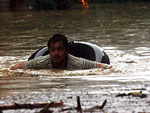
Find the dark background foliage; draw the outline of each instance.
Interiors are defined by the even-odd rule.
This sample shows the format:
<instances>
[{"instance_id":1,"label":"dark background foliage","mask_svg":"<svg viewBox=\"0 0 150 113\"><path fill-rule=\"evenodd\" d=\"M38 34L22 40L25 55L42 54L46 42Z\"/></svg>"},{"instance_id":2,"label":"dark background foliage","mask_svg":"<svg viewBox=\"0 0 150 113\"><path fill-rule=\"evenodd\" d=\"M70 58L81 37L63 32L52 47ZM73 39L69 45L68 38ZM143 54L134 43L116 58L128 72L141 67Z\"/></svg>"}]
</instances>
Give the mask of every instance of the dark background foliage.
<instances>
[{"instance_id":1,"label":"dark background foliage","mask_svg":"<svg viewBox=\"0 0 150 113\"><path fill-rule=\"evenodd\" d=\"M36 8L40 10L49 10L50 9L52 10L59 9L57 10L62 9L70 9L72 6L74 2L74 0L37 0L35 1L36 5Z\"/></svg>"},{"instance_id":2,"label":"dark background foliage","mask_svg":"<svg viewBox=\"0 0 150 113\"><path fill-rule=\"evenodd\" d=\"M35 0L36 9L43 10L56 10L65 9L69 9L76 3L80 3L80 4L82 3L81 0ZM85 2L92 3L116 3L131 2L150 2L150 0L85 0Z\"/></svg>"}]
</instances>

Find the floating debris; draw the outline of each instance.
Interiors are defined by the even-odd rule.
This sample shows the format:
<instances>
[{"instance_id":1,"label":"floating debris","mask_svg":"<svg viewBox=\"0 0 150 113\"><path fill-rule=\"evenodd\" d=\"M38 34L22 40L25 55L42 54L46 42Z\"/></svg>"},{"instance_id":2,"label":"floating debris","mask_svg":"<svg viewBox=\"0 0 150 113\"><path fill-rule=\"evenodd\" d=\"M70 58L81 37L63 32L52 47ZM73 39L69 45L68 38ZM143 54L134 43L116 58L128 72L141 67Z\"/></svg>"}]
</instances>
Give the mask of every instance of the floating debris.
<instances>
[{"instance_id":1,"label":"floating debris","mask_svg":"<svg viewBox=\"0 0 150 113\"><path fill-rule=\"evenodd\" d=\"M127 61L124 62L126 63L137 63L135 61L131 60Z\"/></svg>"},{"instance_id":2,"label":"floating debris","mask_svg":"<svg viewBox=\"0 0 150 113\"><path fill-rule=\"evenodd\" d=\"M81 113L84 112L93 112L95 110L102 110L106 104L107 102L107 100L104 101L101 106L95 106L91 108L87 109L83 110L85 109L82 109L81 105L80 98L81 97L77 96L77 107L67 108L63 109L63 107L67 106L62 103L64 102L57 102L43 103L27 104L19 104L15 103L14 105L6 105L0 106L0 113L2 113L2 111L7 110L11 110L26 109L30 109L41 108L43 109L38 112L35 113L52 113L55 111L53 111L49 108L53 108L56 107L54 108L59 107L62 109L58 112L61 112L71 110L76 110Z\"/></svg>"},{"instance_id":3,"label":"floating debris","mask_svg":"<svg viewBox=\"0 0 150 113\"><path fill-rule=\"evenodd\" d=\"M146 98L147 96L148 95L141 93L143 92L131 92L129 93L124 93L116 95L116 97L131 96L135 97Z\"/></svg>"},{"instance_id":4,"label":"floating debris","mask_svg":"<svg viewBox=\"0 0 150 113\"><path fill-rule=\"evenodd\" d=\"M81 106L80 99L79 95L78 97L77 95L77 107L71 108L62 109L62 111L72 110L76 110L81 113L86 112L93 112L95 110L102 110L106 104L107 102L107 100L104 101L101 106L95 106L91 108L83 110Z\"/></svg>"}]
</instances>

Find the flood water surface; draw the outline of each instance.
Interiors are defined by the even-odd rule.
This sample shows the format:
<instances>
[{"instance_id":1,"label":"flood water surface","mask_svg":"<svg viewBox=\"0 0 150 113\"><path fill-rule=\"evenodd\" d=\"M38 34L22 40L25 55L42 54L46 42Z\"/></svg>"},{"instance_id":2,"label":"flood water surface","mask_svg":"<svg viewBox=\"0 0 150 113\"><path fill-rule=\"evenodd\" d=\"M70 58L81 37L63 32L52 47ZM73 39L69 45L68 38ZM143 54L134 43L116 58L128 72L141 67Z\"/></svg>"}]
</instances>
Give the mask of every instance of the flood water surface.
<instances>
[{"instance_id":1,"label":"flood water surface","mask_svg":"<svg viewBox=\"0 0 150 113\"><path fill-rule=\"evenodd\" d=\"M133 112L149 112L150 110L149 106L150 102L149 94L150 92L150 70L150 20L150 8L148 4L141 3L139 4L134 3L134 4L129 3L127 4L109 4L91 5L87 10L79 8L66 11L34 11L12 12L1 12L0 15L0 58L0 105L18 103L35 103L53 101L58 101L62 100L67 106L76 107L76 96L80 96L83 108L88 108L97 105L101 105L104 100L107 99L107 103L102 112ZM78 70L56 70L52 69L48 70L10 70L9 68L16 63L27 60L34 51L46 45L49 38L56 33L61 33L67 36L69 40L73 40L84 41L96 44L104 49L104 50L109 56L112 67L113 68L104 70L100 69ZM147 94L147 98L131 97L127 96L123 98L115 96L119 93L132 92L141 92ZM34 110L28 110L4 111L7 112L14 113L27 112L33 112L40 111L36 109Z\"/></svg>"}]
</instances>

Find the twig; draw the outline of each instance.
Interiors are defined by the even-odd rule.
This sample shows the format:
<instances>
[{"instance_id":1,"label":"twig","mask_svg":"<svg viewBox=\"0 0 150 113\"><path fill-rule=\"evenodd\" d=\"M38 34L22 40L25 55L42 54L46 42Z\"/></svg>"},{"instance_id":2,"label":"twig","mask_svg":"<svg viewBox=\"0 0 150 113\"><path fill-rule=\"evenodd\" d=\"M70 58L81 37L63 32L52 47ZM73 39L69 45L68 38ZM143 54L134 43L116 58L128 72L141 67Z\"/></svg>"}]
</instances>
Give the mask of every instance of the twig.
<instances>
[{"instance_id":1,"label":"twig","mask_svg":"<svg viewBox=\"0 0 150 113\"><path fill-rule=\"evenodd\" d=\"M80 97L78 95L77 98L77 111L81 111L82 110L80 101Z\"/></svg>"},{"instance_id":2,"label":"twig","mask_svg":"<svg viewBox=\"0 0 150 113\"><path fill-rule=\"evenodd\" d=\"M106 104L107 103L107 99L106 101L105 99L101 106L95 106L91 108L84 110L82 110L80 101L80 97L78 95L77 98L77 107L71 108L62 109L62 111L72 110L76 110L81 112L79 113L86 112L90 112L96 109L98 109L102 110Z\"/></svg>"},{"instance_id":3,"label":"twig","mask_svg":"<svg viewBox=\"0 0 150 113\"><path fill-rule=\"evenodd\" d=\"M82 113L82 110L80 101L80 97L78 95L77 98L77 107L70 108L62 109L61 111L74 110L80 111L80 113Z\"/></svg>"},{"instance_id":4,"label":"twig","mask_svg":"<svg viewBox=\"0 0 150 113\"><path fill-rule=\"evenodd\" d=\"M101 106L100 105L99 109L103 109L107 102L107 100L105 100Z\"/></svg>"},{"instance_id":5,"label":"twig","mask_svg":"<svg viewBox=\"0 0 150 113\"><path fill-rule=\"evenodd\" d=\"M36 113L52 113L54 111L49 110L50 105L53 104L52 102L51 104L47 104L43 109Z\"/></svg>"},{"instance_id":6,"label":"twig","mask_svg":"<svg viewBox=\"0 0 150 113\"><path fill-rule=\"evenodd\" d=\"M89 112L95 110L95 109L99 109L102 110L106 104L107 102L107 100L105 100L101 106L95 106L91 108L84 110L85 112Z\"/></svg>"}]
</instances>

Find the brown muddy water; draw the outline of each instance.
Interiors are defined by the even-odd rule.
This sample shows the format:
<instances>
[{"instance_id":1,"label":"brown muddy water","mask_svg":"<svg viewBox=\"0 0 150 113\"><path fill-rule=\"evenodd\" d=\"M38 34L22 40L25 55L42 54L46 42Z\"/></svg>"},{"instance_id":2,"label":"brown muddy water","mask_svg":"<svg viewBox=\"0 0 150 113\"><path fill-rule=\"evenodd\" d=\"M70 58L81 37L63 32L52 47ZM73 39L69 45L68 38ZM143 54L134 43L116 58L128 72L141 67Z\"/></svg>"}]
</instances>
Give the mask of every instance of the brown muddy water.
<instances>
[{"instance_id":1,"label":"brown muddy water","mask_svg":"<svg viewBox=\"0 0 150 113\"><path fill-rule=\"evenodd\" d=\"M127 4L108 4L90 5L89 9L76 8L71 10L59 11L29 11L7 12L0 12L0 106L5 105L10 105L16 103L22 104L27 103L36 103L62 100L68 107L76 107L76 96L80 96L81 101L81 105L83 109L89 108L97 105L101 105L104 100L108 99L103 111L98 111L96 112L121 113L129 113L150 112L150 45L150 7L148 3L133 4L129 3ZM112 69L104 70L99 69L79 70L17 70L13 71L8 68L19 62L27 60L30 55L37 49L46 45L48 38L57 33L61 33L67 35L70 40L78 40L90 42L101 46L109 56L111 61ZM121 97L116 97L116 95L120 93L137 92L141 92L148 95L146 98L142 98L129 96ZM40 109L27 110L21 109L23 110L12 110L2 111L5 113L34 113L39 111ZM59 109L54 109L55 112L60 112ZM69 111L63 113L75 112L77 111Z\"/></svg>"}]
</instances>

